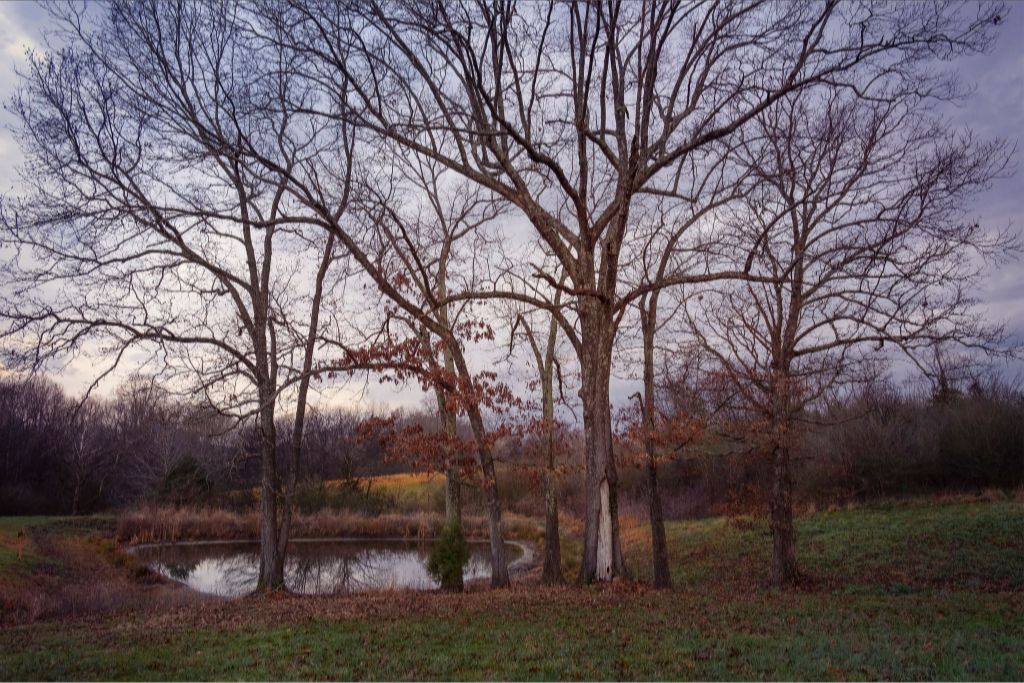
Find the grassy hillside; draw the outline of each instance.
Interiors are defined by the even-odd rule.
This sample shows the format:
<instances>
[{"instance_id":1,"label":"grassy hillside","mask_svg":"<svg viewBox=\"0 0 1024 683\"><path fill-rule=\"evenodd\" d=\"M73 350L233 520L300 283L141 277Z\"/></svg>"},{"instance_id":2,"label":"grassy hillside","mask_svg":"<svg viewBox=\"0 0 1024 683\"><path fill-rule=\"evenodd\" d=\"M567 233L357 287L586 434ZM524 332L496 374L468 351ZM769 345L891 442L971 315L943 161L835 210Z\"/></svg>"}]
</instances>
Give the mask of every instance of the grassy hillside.
<instances>
[{"instance_id":1,"label":"grassy hillside","mask_svg":"<svg viewBox=\"0 0 1024 683\"><path fill-rule=\"evenodd\" d=\"M895 589L947 588L997 590L1024 590L1024 502L1012 499L966 502L944 502L916 499L802 516L798 521L798 558L807 576L806 588L827 587L849 592L858 586ZM669 523L667 531L674 582L679 586L755 586L765 577L770 548L770 534L766 521L740 517ZM630 556L646 558L649 548L649 532L645 526L634 525L623 532L623 542ZM639 577L648 578L651 570L643 561L634 564Z\"/></svg>"},{"instance_id":2,"label":"grassy hillside","mask_svg":"<svg viewBox=\"0 0 1024 683\"><path fill-rule=\"evenodd\" d=\"M405 593L331 597L212 600L154 611L137 610L113 616L39 623L0 630L0 678L152 679L355 678L553 679L558 678L775 678L1022 679L1024 671L1024 501L996 496L991 500L968 502L912 502L819 513L799 519L800 558L809 578L793 590L769 590L762 585L769 540L762 522L748 518L671 523L668 530L676 587L671 591L653 591L628 580L597 588L545 588L523 583L508 591L482 591L459 596ZM645 574L646 529L635 527L623 531L628 561L639 575Z\"/></svg>"},{"instance_id":3,"label":"grassy hillside","mask_svg":"<svg viewBox=\"0 0 1024 683\"><path fill-rule=\"evenodd\" d=\"M443 475L432 473L402 473L371 477L361 480L370 492L385 494L393 503L398 510L406 511L415 510L443 510L445 481Z\"/></svg>"}]
</instances>

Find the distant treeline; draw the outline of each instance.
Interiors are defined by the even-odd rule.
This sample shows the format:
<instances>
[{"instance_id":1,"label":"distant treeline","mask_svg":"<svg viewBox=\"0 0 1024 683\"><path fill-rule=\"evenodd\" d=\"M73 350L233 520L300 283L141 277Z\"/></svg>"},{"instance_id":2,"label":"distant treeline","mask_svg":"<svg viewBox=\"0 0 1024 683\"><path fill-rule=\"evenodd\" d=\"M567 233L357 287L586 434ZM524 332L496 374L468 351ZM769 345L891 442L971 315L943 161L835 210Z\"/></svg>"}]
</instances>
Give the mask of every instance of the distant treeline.
<instances>
[{"instance_id":1,"label":"distant treeline","mask_svg":"<svg viewBox=\"0 0 1024 683\"><path fill-rule=\"evenodd\" d=\"M172 395L148 378L132 378L110 398L72 399L49 379L0 379L0 514L81 514L151 502L245 507L253 503L260 473L253 427ZM402 464L387 461L376 435L356 433L363 417L344 410L314 411L309 415L304 448L304 478L341 479L402 471Z\"/></svg>"},{"instance_id":2,"label":"distant treeline","mask_svg":"<svg viewBox=\"0 0 1024 683\"><path fill-rule=\"evenodd\" d=\"M943 491L970 491L994 488L1012 489L1024 485L1024 394L1019 385L994 375L936 384L921 379L897 383L885 379L866 382L841 398L823 402L802 414L802 437L794 454L794 485L797 501L819 505ZM666 517L679 518L731 512L761 512L766 506L769 461L743 439L729 438L758 427L737 422L733 416L706 414L705 437L688 449L688 454L664 465ZM707 402L696 401L696 413L706 410Z\"/></svg>"},{"instance_id":3,"label":"distant treeline","mask_svg":"<svg viewBox=\"0 0 1024 683\"><path fill-rule=\"evenodd\" d=\"M134 377L110 397L75 401L48 379L0 379L0 514L81 514L148 503L210 505L240 509L252 508L259 475L254 429L167 393L151 380ZM927 388L915 383L870 382L844 399L832 401L805 415L807 435L795 461L798 500L819 503L936 491L1018 487L1024 484L1024 391L1001 379L974 380L957 387ZM767 461L722 435L736 425L724 416L711 414L699 400L675 407L703 417L703 436L663 465L666 517L678 518L763 509ZM304 441L298 505L306 512L329 506L371 512L386 510L388 504L357 484L357 478L409 470L409 461L389 457L380 433L366 430L363 414L339 409L311 413ZM498 444L500 494L508 509L525 514L542 514L544 498L536 482L538 466L532 435ZM561 494L566 510L580 515L583 505L581 437L569 431L561 441ZM622 477L625 510L642 514L644 484L641 472L624 458ZM411 413L399 421L435 430L434 415ZM350 487L324 487L326 481L350 482ZM477 497L471 487L467 503L472 507ZM443 498L437 498L437 511L443 510Z\"/></svg>"}]
</instances>

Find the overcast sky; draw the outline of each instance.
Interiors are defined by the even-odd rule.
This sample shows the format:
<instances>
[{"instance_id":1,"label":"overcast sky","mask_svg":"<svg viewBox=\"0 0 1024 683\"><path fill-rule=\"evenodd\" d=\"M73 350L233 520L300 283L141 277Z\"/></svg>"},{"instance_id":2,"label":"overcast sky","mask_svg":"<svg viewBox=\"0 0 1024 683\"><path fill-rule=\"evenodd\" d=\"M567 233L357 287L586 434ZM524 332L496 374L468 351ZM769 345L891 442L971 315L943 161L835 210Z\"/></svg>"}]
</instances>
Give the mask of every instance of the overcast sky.
<instances>
[{"instance_id":1,"label":"overcast sky","mask_svg":"<svg viewBox=\"0 0 1024 683\"><path fill-rule=\"evenodd\" d=\"M967 101L950 111L950 115L958 124L972 128L980 137L1003 137L1022 147L1021 135L1024 127L1024 2L1010 6L993 49L988 54L961 59L949 67L958 69L966 83L975 89ZM1 2L0 7L0 97L6 105L17 85L16 69L23 66L26 48L43 49L46 12L33 2ZM1016 341L1024 341L1024 263L1019 259L991 272L979 294L994 318L1003 320ZM1013 163L1019 169L1015 176L998 182L988 191L977 197L973 208L975 217L984 225L995 228L1009 226L1019 235L1024 236L1024 168L1024 149L1018 149ZM11 118L5 109L0 118L4 128L0 132L0 193L10 194L18 191L17 171L20 155L10 130ZM371 400L393 404L415 405L422 400L418 392L384 390L373 387L369 395ZM73 364L58 380L73 392L78 392L91 381L89 364ZM621 381L616 394L623 398L630 389ZM344 392L345 403L355 397L351 392ZM1016 375L1019 366L1010 371Z\"/></svg>"}]
</instances>

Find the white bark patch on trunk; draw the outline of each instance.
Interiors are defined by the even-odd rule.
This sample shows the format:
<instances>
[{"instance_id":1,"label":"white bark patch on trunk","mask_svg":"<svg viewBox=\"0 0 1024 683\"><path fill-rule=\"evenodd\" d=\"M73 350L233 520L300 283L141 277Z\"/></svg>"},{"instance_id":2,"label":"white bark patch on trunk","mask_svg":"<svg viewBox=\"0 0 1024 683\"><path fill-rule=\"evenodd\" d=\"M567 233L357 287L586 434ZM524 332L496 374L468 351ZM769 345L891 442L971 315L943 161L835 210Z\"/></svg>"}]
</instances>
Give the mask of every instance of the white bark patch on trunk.
<instances>
[{"instance_id":1,"label":"white bark patch on trunk","mask_svg":"<svg viewBox=\"0 0 1024 683\"><path fill-rule=\"evenodd\" d=\"M595 579L599 581L610 581L612 577L613 554L612 539L612 523L610 509L609 485L607 479L602 479L600 486L600 509L598 519L598 534L597 563Z\"/></svg>"}]
</instances>

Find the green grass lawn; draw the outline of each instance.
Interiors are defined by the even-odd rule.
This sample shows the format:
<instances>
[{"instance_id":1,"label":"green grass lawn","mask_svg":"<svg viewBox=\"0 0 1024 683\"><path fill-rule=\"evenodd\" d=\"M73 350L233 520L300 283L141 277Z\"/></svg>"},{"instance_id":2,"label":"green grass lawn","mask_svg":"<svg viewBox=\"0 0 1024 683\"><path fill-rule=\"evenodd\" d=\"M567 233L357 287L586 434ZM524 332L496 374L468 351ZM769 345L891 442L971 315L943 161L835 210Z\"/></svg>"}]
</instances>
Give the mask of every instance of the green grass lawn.
<instances>
[{"instance_id":1,"label":"green grass lawn","mask_svg":"<svg viewBox=\"0 0 1024 683\"><path fill-rule=\"evenodd\" d=\"M654 591L628 581L598 588L516 586L513 590L452 596L408 593L314 598L289 597L214 601L154 614L142 612L13 627L0 631L0 678L162 679L431 678L458 679L672 679L769 678L1024 679L1024 502L1007 499L955 504L916 502L810 515L799 519L799 556L808 578L799 588L783 590L764 588L769 538L761 521L716 519L668 525L676 587L671 591ZM647 569L645 528L623 531L630 566L641 579Z\"/></svg>"}]
</instances>

